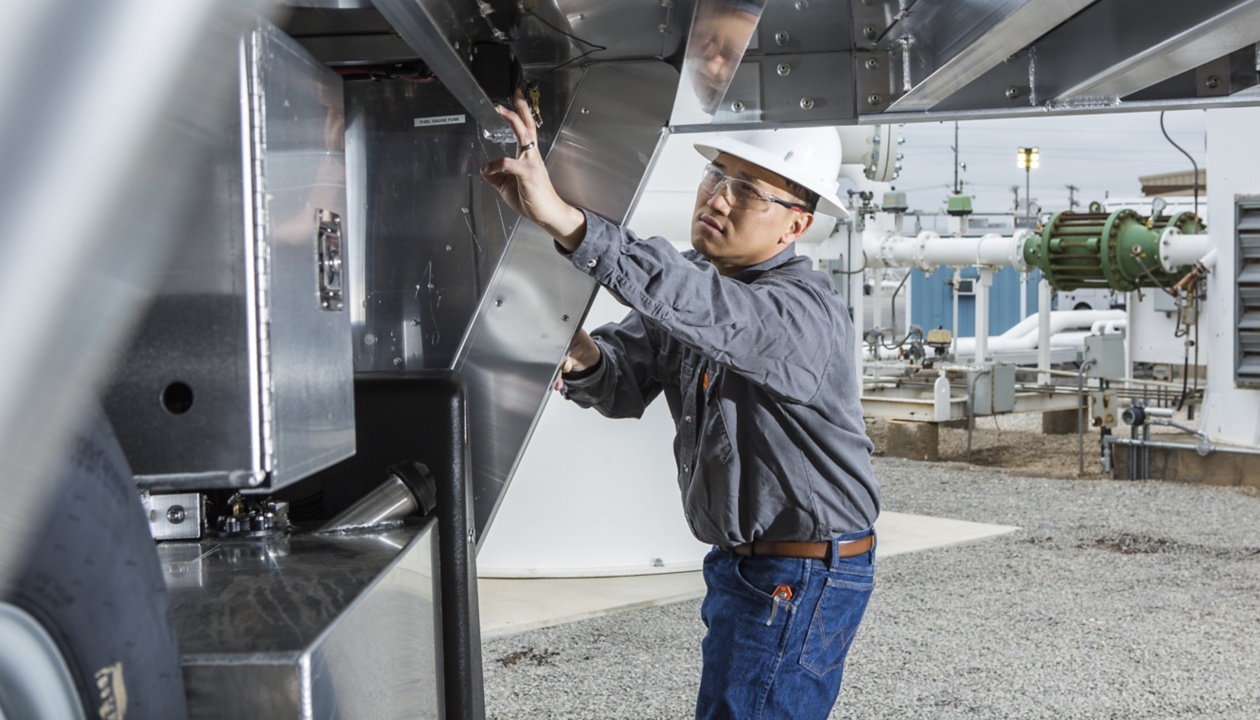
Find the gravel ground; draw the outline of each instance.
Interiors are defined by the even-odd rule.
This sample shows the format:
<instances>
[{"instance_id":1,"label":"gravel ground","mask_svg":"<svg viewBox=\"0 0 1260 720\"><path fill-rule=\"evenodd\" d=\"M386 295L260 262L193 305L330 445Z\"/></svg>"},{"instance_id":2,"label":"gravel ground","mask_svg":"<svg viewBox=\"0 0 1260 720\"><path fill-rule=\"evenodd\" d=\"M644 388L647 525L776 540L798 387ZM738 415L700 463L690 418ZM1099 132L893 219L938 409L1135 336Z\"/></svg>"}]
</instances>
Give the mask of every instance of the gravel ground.
<instances>
[{"instance_id":1,"label":"gravel ground","mask_svg":"<svg viewBox=\"0 0 1260 720\"><path fill-rule=\"evenodd\" d=\"M850 655L841 698L831 718L1258 718L1260 709L1260 497L1231 489L1151 482L1015 477L991 468L875 458L887 510L1020 526L1021 530L998 538L879 560L876 592ZM495 720L691 718L699 673L699 600L614 615L487 642L484 647L487 716Z\"/></svg>"}]
</instances>

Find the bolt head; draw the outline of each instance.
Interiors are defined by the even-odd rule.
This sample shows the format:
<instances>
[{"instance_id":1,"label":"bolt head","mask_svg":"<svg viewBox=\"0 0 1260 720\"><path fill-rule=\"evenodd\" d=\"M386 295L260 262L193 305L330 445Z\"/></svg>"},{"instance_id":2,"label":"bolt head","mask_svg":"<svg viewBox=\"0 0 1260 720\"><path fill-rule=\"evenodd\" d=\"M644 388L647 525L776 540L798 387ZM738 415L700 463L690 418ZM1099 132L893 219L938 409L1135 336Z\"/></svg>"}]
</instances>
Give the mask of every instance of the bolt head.
<instances>
[{"instance_id":1,"label":"bolt head","mask_svg":"<svg viewBox=\"0 0 1260 720\"><path fill-rule=\"evenodd\" d=\"M186 518L186 511L184 507L179 505L172 505L168 510L166 514L167 520L172 524L181 524Z\"/></svg>"}]
</instances>

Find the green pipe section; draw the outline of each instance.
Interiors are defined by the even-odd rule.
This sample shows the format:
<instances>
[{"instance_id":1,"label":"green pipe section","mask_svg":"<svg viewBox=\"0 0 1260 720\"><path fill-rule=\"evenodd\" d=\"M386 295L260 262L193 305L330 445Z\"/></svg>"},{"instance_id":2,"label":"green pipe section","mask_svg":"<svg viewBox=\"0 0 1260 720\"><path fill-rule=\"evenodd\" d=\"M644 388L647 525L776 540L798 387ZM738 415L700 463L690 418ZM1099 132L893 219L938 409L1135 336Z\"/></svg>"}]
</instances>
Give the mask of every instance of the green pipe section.
<instances>
[{"instance_id":1,"label":"green pipe section","mask_svg":"<svg viewBox=\"0 0 1260 720\"><path fill-rule=\"evenodd\" d=\"M1054 216L1039 235L1028 238L1023 249L1024 259L1031 266L1040 269L1051 286L1058 290L1074 290L1080 288L1098 288L1130 291L1142 288L1167 288L1173 285L1191 269L1187 266L1170 273L1164 270L1159 259L1159 240L1164 228L1174 227L1186 234L1202 233L1204 225L1192 212L1148 219L1131 210L1120 210L1110 214L1062 212Z\"/></svg>"}]
</instances>

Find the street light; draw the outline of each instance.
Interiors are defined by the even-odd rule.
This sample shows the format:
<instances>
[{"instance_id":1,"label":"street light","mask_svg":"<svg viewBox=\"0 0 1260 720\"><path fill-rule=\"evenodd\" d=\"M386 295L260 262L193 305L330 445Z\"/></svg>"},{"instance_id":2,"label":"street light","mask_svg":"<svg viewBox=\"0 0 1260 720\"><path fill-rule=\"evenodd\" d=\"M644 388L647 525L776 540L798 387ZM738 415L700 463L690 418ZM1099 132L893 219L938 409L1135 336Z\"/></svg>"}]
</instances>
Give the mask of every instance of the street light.
<instances>
[{"instance_id":1,"label":"street light","mask_svg":"<svg viewBox=\"0 0 1260 720\"><path fill-rule=\"evenodd\" d=\"M1019 147L1017 150L1017 169L1025 169L1026 177L1026 227L1032 227L1031 218L1030 175L1031 170L1039 168L1039 149L1036 147Z\"/></svg>"}]
</instances>

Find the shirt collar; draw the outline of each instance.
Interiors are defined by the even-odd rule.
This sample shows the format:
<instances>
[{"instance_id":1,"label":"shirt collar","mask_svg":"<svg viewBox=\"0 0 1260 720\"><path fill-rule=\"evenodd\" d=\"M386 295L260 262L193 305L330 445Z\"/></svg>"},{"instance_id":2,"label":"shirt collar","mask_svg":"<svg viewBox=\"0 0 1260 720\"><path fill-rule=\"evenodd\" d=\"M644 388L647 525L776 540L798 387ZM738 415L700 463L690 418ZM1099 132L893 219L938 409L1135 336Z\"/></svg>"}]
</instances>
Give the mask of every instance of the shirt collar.
<instances>
[{"instance_id":1,"label":"shirt collar","mask_svg":"<svg viewBox=\"0 0 1260 720\"><path fill-rule=\"evenodd\" d=\"M729 277L749 284L763 273L786 263L796 257L795 248L795 243L791 243L772 258L758 264L742 270Z\"/></svg>"}]
</instances>

